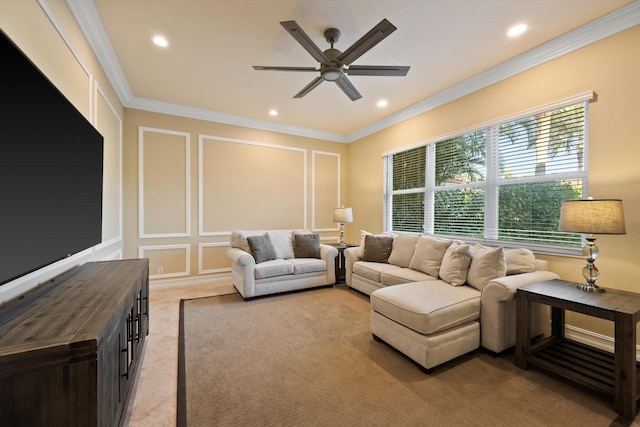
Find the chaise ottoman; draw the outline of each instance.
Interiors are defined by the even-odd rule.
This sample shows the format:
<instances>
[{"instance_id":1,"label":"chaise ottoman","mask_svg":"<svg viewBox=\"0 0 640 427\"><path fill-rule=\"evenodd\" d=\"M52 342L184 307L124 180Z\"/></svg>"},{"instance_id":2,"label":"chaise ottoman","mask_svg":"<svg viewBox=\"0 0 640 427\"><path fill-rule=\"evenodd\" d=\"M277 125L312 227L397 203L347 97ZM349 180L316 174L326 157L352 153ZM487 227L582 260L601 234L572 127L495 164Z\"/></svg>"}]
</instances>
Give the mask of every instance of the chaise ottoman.
<instances>
[{"instance_id":1,"label":"chaise ottoman","mask_svg":"<svg viewBox=\"0 0 640 427\"><path fill-rule=\"evenodd\" d=\"M424 371L430 372L433 367L477 349L480 344L480 323L481 292L469 286L453 286L441 280L414 282L381 288L371 293L371 330L375 341L383 341L401 352L419 364Z\"/></svg>"}]
</instances>

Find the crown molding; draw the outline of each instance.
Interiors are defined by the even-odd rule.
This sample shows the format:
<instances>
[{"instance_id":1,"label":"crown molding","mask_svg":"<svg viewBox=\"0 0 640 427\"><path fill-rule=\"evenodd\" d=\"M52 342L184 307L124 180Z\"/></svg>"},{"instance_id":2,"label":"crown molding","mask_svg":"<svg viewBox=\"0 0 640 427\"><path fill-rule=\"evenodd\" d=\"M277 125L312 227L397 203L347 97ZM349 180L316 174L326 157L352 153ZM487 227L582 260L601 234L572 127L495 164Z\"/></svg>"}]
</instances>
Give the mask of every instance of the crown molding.
<instances>
[{"instance_id":1,"label":"crown molding","mask_svg":"<svg viewBox=\"0 0 640 427\"><path fill-rule=\"evenodd\" d=\"M632 3L526 52L459 83L400 111L384 118L347 136L347 143L352 142L391 126L472 93L513 76L535 67L640 24L640 1L636 0Z\"/></svg>"},{"instance_id":2,"label":"crown molding","mask_svg":"<svg viewBox=\"0 0 640 427\"><path fill-rule=\"evenodd\" d=\"M431 96L402 110L348 135L325 132L313 129L276 123L214 111L134 97L92 0L66 0L69 7L118 96L125 107L257 129L344 143L352 142L416 116L552 60L640 24L640 0L635 1L619 9L472 77Z\"/></svg>"},{"instance_id":3,"label":"crown molding","mask_svg":"<svg viewBox=\"0 0 640 427\"><path fill-rule=\"evenodd\" d=\"M137 97L133 97L125 107L189 118L213 122L287 134L336 142L346 143L346 136L344 135L289 125L276 123L210 110L142 98Z\"/></svg>"}]
</instances>

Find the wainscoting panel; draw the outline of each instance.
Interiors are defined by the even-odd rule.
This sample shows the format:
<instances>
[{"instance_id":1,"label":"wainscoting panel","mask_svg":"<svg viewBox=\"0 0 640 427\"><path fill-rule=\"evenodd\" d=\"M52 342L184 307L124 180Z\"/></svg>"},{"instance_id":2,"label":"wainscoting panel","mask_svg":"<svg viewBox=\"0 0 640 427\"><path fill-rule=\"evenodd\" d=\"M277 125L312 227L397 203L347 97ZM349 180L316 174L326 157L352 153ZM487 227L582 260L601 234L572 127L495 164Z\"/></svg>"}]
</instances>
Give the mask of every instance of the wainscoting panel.
<instances>
[{"instance_id":1,"label":"wainscoting panel","mask_svg":"<svg viewBox=\"0 0 640 427\"><path fill-rule=\"evenodd\" d=\"M138 253L139 258L149 258L149 275L150 279L190 276L190 270L191 246L188 244L179 244L175 245L139 246Z\"/></svg>"},{"instance_id":2,"label":"wainscoting panel","mask_svg":"<svg viewBox=\"0 0 640 427\"><path fill-rule=\"evenodd\" d=\"M340 154L313 150L312 155L312 230L316 232L329 231L337 232L339 228L337 224L333 222L333 208L340 206L341 200L340 190L341 180L340 178L341 160Z\"/></svg>"},{"instance_id":3,"label":"wainscoting panel","mask_svg":"<svg viewBox=\"0 0 640 427\"><path fill-rule=\"evenodd\" d=\"M216 242L212 243L200 243L198 249L198 275L225 273L231 271L229 258L226 255L226 251L230 246L229 242Z\"/></svg>"},{"instance_id":4,"label":"wainscoting panel","mask_svg":"<svg viewBox=\"0 0 640 427\"><path fill-rule=\"evenodd\" d=\"M279 229L306 228L307 151L299 148L203 135L199 136L199 236L227 235L234 229Z\"/></svg>"},{"instance_id":5,"label":"wainscoting panel","mask_svg":"<svg viewBox=\"0 0 640 427\"><path fill-rule=\"evenodd\" d=\"M139 127L139 238L177 237L189 237L190 231L190 133L168 130Z\"/></svg>"}]
</instances>

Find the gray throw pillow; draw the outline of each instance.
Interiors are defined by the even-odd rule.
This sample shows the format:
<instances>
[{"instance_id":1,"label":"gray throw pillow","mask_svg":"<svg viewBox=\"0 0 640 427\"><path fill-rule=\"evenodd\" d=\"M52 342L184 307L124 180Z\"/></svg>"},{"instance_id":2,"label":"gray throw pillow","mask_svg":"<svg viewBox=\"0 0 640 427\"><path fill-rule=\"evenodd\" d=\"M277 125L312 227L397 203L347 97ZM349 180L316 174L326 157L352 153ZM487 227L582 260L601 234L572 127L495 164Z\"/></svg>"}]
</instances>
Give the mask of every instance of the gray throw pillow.
<instances>
[{"instance_id":1,"label":"gray throw pillow","mask_svg":"<svg viewBox=\"0 0 640 427\"><path fill-rule=\"evenodd\" d=\"M274 246L272 244L268 235L264 235L260 236L252 236L246 237L252 254L254 258L256 263L261 263L267 261L276 259L276 254Z\"/></svg>"},{"instance_id":2,"label":"gray throw pillow","mask_svg":"<svg viewBox=\"0 0 640 427\"><path fill-rule=\"evenodd\" d=\"M363 257L363 261L387 263L393 247L393 237L383 237L381 236L365 235L365 245Z\"/></svg>"},{"instance_id":3,"label":"gray throw pillow","mask_svg":"<svg viewBox=\"0 0 640 427\"><path fill-rule=\"evenodd\" d=\"M319 234L310 234L295 234L294 241L294 252L295 258L320 258L320 238Z\"/></svg>"}]
</instances>

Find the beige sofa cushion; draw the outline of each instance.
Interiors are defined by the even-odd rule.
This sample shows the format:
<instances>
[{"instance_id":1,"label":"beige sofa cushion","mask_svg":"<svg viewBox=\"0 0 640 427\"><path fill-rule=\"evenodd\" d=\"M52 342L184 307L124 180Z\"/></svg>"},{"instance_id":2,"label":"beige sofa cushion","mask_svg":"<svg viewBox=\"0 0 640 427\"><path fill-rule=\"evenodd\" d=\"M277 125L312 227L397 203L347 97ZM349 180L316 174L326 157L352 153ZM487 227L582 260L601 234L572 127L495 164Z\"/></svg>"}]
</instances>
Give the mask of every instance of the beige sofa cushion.
<instances>
[{"instance_id":1,"label":"beige sofa cushion","mask_svg":"<svg viewBox=\"0 0 640 427\"><path fill-rule=\"evenodd\" d=\"M326 265L325 261L321 259L309 258L296 258L287 260L293 265L293 274L303 274L313 272L322 272L326 271Z\"/></svg>"},{"instance_id":2,"label":"beige sofa cushion","mask_svg":"<svg viewBox=\"0 0 640 427\"><path fill-rule=\"evenodd\" d=\"M285 260L277 259L275 260L267 261L255 265L254 275L255 279L261 279L278 276L293 274L294 270L293 264Z\"/></svg>"},{"instance_id":3,"label":"beige sofa cushion","mask_svg":"<svg viewBox=\"0 0 640 427\"><path fill-rule=\"evenodd\" d=\"M397 269L401 269L400 267L384 263L369 262L361 261L357 261L353 266L353 274L361 276L373 281L380 283L381 281L381 273L384 271L388 271Z\"/></svg>"},{"instance_id":4,"label":"beige sofa cushion","mask_svg":"<svg viewBox=\"0 0 640 427\"><path fill-rule=\"evenodd\" d=\"M524 248L506 248L504 249L506 264L506 275L511 275L516 274L527 273L535 271L535 256L532 251Z\"/></svg>"},{"instance_id":5,"label":"beige sofa cushion","mask_svg":"<svg viewBox=\"0 0 640 427\"><path fill-rule=\"evenodd\" d=\"M464 244L452 244L447 249L443 258L439 273L439 277L451 285L456 286L460 286L466 284L469 269L472 258L472 254L470 245Z\"/></svg>"},{"instance_id":6,"label":"beige sofa cushion","mask_svg":"<svg viewBox=\"0 0 640 427\"><path fill-rule=\"evenodd\" d=\"M380 274L380 283L387 286L401 284L410 282L425 281L437 280L437 278L430 276L425 273L408 268L396 268L384 270Z\"/></svg>"},{"instance_id":7,"label":"beige sofa cushion","mask_svg":"<svg viewBox=\"0 0 640 427\"><path fill-rule=\"evenodd\" d=\"M488 282L493 279L506 276L506 262L503 247L488 247L477 244L473 247L472 254L472 258L467 278L467 283L477 289L481 291Z\"/></svg>"},{"instance_id":8,"label":"beige sofa cushion","mask_svg":"<svg viewBox=\"0 0 640 427\"><path fill-rule=\"evenodd\" d=\"M422 334L431 334L458 326L478 319L480 315L480 292L470 287L454 287L440 280L425 282L415 282L382 288L375 291L371 294L371 301L372 309L390 319Z\"/></svg>"},{"instance_id":9,"label":"beige sofa cushion","mask_svg":"<svg viewBox=\"0 0 640 427\"><path fill-rule=\"evenodd\" d=\"M444 239L428 236L420 236L417 240L413 256L410 263L409 267L415 270L421 271L434 277L438 277L440 267L445 253L447 249L453 242L452 240Z\"/></svg>"},{"instance_id":10,"label":"beige sofa cushion","mask_svg":"<svg viewBox=\"0 0 640 427\"><path fill-rule=\"evenodd\" d=\"M405 268L409 266L414 253L415 247L419 236L415 235L400 235L393 240L393 247L390 255L388 261L389 264L397 265L397 266Z\"/></svg>"}]
</instances>

